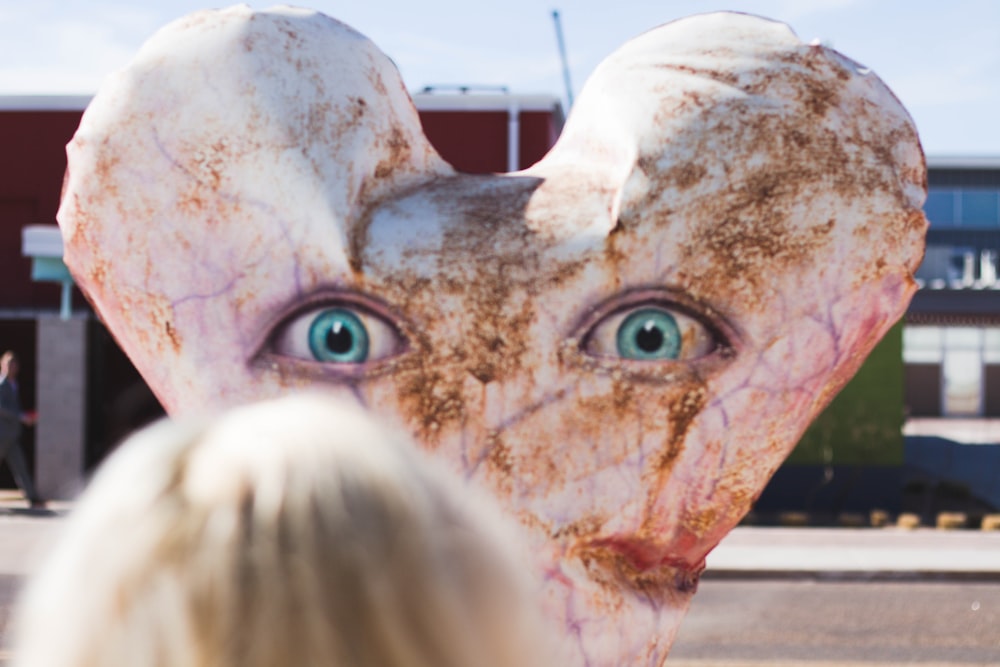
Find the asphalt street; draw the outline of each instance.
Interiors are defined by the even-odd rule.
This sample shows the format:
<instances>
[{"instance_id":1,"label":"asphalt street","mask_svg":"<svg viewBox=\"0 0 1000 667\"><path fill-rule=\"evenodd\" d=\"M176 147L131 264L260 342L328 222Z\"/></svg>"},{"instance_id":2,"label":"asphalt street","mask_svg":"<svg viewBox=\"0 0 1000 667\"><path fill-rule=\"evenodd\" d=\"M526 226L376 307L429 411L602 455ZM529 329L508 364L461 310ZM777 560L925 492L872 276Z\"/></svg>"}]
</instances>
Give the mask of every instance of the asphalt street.
<instances>
[{"instance_id":1,"label":"asphalt street","mask_svg":"<svg viewBox=\"0 0 1000 667\"><path fill-rule=\"evenodd\" d=\"M703 580L667 663L670 667L758 667L764 665L862 666L919 665L926 667L1000 665L1000 581L861 581L764 579L758 580Z\"/></svg>"},{"instance_id":2,"label":"asphalt street","mask_svg":"<svg viewBox=\"0 0 1000 667\"><path fill-rule=\"evenodd\" d=\"M667 663L667 667L793 667L888 667L915 664L921 667L963 667L1000 665L1000 582L883 582L782 580L710 580L702 582ZM6 625L21 577L0 574L0 627ZM6 665L9 653L0 649L0 665Z\"/></svg>"}]
</instances>

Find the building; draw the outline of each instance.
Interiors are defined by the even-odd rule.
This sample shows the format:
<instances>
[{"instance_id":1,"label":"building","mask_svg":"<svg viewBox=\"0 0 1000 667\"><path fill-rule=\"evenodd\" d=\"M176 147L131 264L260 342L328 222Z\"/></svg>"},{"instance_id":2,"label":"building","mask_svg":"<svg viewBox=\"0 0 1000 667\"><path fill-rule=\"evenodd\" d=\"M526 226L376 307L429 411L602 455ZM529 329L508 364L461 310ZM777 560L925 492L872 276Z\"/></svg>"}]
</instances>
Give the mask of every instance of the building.
<instances>
[{"instance_id":1,"label":"building","mask_svg":"<svg viewBox=\"0 0 1000 667\"><path fill-rule=\"evenodd\" d=\"M920 287L909 309L903 334L907 419L904 431L909 472L904 491L913 498L914 510L932 507L967 509L972 512L1000 508L1000 283L997 264L1000 257L1000 158L941 157L929 159L929 193L925 209L930 222L927 253L917 275Z\"/></svg>"},{"instance_id":2,"label":"building","mask_svg":"<svg viewBox=\"0 0 1000 667\"><path fill-rule=\"evenodd\" d=\"M16 350L22 358L21 394L26 408L39 411L40 423L25 434L41 494L51 498L74 494L85 472L100 462L126 433L164 413L155 398L74 285L61 260L63 246L55 220L66 163L65 146L73 136L90 97L0 97L0 253L0 346ZM428 136L444 158L463 171L472 173L505 172L527 167L545 155L560 133L564 118L558 97L545 95L513 95L503 91L489 92L424 90L413 97ZM0 486L14 486L5 467L0 474Z\"/></svg>"},{"instance_id":3,"label":"building","mask_svg":"<svg viewBox=\"0 0 1000 667\"><path fill-rule=\"evenodd\" d=\"M907 403L911 417L957 418L1000 417L1000 285L997 262L1000 255L1000 159L942 159L929 160L929 192L925 211L931 223L925 259L917 273L919 290L908 312L904 351L907 377Z\"/></svg>"}]
</instances>

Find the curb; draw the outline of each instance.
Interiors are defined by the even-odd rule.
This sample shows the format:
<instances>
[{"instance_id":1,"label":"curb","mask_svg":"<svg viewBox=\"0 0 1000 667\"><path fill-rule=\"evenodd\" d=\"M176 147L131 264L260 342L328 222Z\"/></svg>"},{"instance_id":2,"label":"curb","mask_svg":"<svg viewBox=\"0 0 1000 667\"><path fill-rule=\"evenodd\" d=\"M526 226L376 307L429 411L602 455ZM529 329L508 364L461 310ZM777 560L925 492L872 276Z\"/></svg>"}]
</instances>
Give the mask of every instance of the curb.
<instances>
[{"instance_id":1,"label":"curb","mask_svg":"<svg viewBox=\"0 0 1000 667\"><path fill-rule=\"evenodd\" d=\"M928 517L911 512L902 512L895 516L886 510L874 509L867 513L843 512L835 514L820 514L803 511L784 511L775 513L761 514L751 512L742 520L740 525L751 527L772 527L795 528L817 527L834 528L890 528L913 529L927 527L943 530L974 531L1000 531L1000 513L973 513L950 511L937 513Z\"/></svg>"},{"instance_id":2,"label":"curb","mask_svg":"<svg viewBox=\"0 0 1000 667\"><path fill-rule=\"evenodd\" d=\"M894 583L941 582L1000 583L1000 571L980 571L976 570L958 571L926 570L891 571L887 570L812 570L725 569L709 569L702 572L701 581L799 581L859 583L868 582Z\"/></svg>"}]
</instances>

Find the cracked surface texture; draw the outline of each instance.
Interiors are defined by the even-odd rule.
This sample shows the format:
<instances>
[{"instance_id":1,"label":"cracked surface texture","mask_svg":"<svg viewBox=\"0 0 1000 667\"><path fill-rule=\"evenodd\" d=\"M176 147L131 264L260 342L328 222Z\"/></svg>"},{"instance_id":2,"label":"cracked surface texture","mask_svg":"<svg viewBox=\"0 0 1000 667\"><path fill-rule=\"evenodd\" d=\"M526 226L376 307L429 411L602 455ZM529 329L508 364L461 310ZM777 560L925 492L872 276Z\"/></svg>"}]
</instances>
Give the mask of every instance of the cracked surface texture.
<instances>
[{"instance_id":1,"label":"cracked surface texture","mask_svg":"<svg viewBox=\"0 0 1000 667\"><path fill-rule=\"evenodd\" d=\"M120 343L172 415L209 412L322 382L416 436L421 445L491 493L524 525L543 579L541 596L567 665L661 665L696 587L705 556L742 517L812 419L846 382L909 302L924 244L925 164L916 131L906 111L873 73L826 47L803 44L782 24L742 14L706 14L664 25L625 44L593 72L552 152L533 167L513 174L474 176L455 173L429 145L395 67L369 40L330 18L302 10L253 11L244 7L194 14L163 29L96 96L69 148L69 171L60 217L70 269Z\"/></svg>"}]
</instances>

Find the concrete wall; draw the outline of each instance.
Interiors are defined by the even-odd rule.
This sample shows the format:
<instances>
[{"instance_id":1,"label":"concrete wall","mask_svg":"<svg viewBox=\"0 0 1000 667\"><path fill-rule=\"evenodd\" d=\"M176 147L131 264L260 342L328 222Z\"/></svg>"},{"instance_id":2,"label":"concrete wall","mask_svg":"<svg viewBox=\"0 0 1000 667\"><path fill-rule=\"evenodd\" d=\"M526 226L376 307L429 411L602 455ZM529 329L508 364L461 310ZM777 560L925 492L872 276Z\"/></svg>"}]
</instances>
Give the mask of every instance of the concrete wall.
<instances>
[{"instance_id":1,"label":"concrete wall","mask_svg":"<svg viewBox=\"0 0 1000 667\"><path fill-rule=\"evenodd\" d=\"M80 490L83 477L86 428L87 374L87 338L88 320L84 317L62 320L55 316L43 316L38 321L37 368L37 409L39 417L36 432L35 478L39 493L46 499L71 498Z\"/></svg>"}]
</instances>

